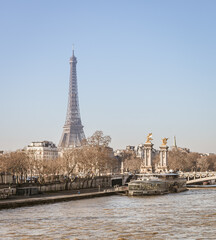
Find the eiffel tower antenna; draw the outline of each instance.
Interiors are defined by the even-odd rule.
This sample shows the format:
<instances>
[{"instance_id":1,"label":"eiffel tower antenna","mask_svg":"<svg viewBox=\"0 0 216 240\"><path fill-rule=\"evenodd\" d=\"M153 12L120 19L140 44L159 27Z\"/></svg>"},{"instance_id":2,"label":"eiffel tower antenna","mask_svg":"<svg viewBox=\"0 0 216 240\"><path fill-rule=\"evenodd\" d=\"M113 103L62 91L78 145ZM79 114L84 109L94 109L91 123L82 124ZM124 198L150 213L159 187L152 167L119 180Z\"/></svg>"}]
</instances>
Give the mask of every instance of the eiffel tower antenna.
<instances>
[{"instance_id":1,"label":"eiffel tower antenna","mask_svg":"<svg viewBox=\"0 0 216 240\"><path fill-rule=\"evenodd\" d=\"M78 93L77 79L76 68L77 60L74 54L74 45L73 43L72 56L69 61L70 65L70 73L69 84L68 105L67 109L66 120L63 129L62 137L61 138L58 146L61 148L67 148L77 146L81 146L82 142L85 138L85 133L84 135L83 127L81 121L79 106Z\"/></svg>"},{"instance_id":2,"label":"eiffel tower antenna","mask_svg":"<svg viewBox=\"0 0 216 240\"><path fill-rule=\"evenodd\" d=\"M72 44L72 56L74 56L74 44Z\"/></svg>"}]
</instances>

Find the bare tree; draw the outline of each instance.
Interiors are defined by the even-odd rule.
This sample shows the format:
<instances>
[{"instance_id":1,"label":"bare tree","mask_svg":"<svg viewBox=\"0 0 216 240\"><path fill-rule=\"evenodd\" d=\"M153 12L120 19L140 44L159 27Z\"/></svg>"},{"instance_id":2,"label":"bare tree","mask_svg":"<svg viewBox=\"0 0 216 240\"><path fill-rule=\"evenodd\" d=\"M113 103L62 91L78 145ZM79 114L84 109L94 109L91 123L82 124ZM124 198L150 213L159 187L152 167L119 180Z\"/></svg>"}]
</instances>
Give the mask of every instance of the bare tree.
<instances>
[{"instance_id":1,"label":"bare tree","mask_svg":"<svg viewBox=\"0 0 216 240\"><path fill-rule=\"evenodd\" d=\"M216 163L216 157L215 155L209 156L202 156L201 154L197 153L190 153L184 152L177 150L173 150L175 151L169 151L168 164L169 162L169 168L174 170L191 171L199 171L216 170L216 166L215 161Z\"/></svg>"},{"instance_id":2,"label":"bare tree","mask_svg":"<svg viewBox=\"0 0 216 240\"><path fill-rule=\"evenodd\" d=\"M111 140L110 136L105 136L102 131L96 131L92 136L87 139L85 143L79 150L79 165L80 171L81 171L87 176L93 177L102 173L106 173L111 172L113 167L114 161L114 157L112 149L109 146L109 142L110 144Z\"/></svg>"},{"instance_id":3,"label":"bare tree","mask_svg":"<svg viewBox=\"0 0 216 240\"><path fill-rule=\"evenodd\" d=\"M174 171L178 170L185 171L188 167L187 154L186 152L182 152L177 150L173 151L169 151L168 159L168 163L169 169L176 170Z\"/></svg>"},{"instance_id":4,"label":"bare tree","mask_svg":"<svg viewBox=\"0 0 216 240\"><path fill-rule=\"evenodd\" d=\"M199 158L198 157L197 163L197 167L198 171L205 171L209 170L210 165L208 159L208 157L207 156L203 156Z\"/></svg>"},{"instance_id":5,"label":"bare tree","mask_svg":"<svg viewBox=\"0 0 216 240\"><path fill-rule=\"evenodd\" d=\"M16 177L16 183L22 183L26 181L26 179L28 168L28 164L27 160L28 158L25 152L20 150L16 150L18 151L8 153L6 157L7 163L7 170L11 173Z\"/></svg>"},{"instance_id":6,"label":"bare tree","mask_svg":"<svg viewBox=\"0 0 216 240\"><path fill-rule=\"evenodd\" d=\"M33 179L33 175L37 175L37 164L38 166L37 162L38 160L36 156L36 151L34 150L29 150L26 152L27 156L27 161L28 173L28 177L30 174L30 180L32 184Z\"/></svg>"},{"instance_id":7,"label":"bare tree","mask_svg":"<svg viewBox=\"0 0 216 240\"><path fill-rule=\"evenodd\" d=\"M113 157L111 148L109 148L109 144L111 141L111 137L109 136L105 136L102 131L96 131L92 136L87 139L87 149L88 149L86 158L89 158L90 162L89 162L92 167L92 173L98 175L103 172L107 172L110 167L112 163Z\"/></svg>"},{"instance_id":8,"label":"bare tree","mask_svg":"<svg viewBox=\"0 0 216 240\"><path fill-rule=\"evenodd\" d=\"M79 161L80 149L78 148L69 148L64 150L63 155L61 159L61 169L63 172L66 177L67 175L67 178L71 178L70 177L75 170L75 169L77 166Z\"/></svg>"},{"instance_id":9,"label":"bare tree","mask_svg":"<svg viewBox=\"0 0 216 240\"><path fill-rule=\"evenodd\" d=\"M4 181L3 176L6 176L6 174L8 171L7 159L6 156L7 156L5 153L4 155L0 155L0 168L1 182L3 183Z\"/></svg>"},{"instance_id":10,"label":"bare tree","mask_svg":"<svg viewBox=\"0 0 216 240\"><path fill-rule=\"evenodd\" d=\"M135 172L139 172L140 170L141 164L141 160L142 162L141 158L137 158L135 152L132 150L126 150L122 153L121 157L121 161L123 161L124 170L126 171Z\"/></svg>"}]
</instances>

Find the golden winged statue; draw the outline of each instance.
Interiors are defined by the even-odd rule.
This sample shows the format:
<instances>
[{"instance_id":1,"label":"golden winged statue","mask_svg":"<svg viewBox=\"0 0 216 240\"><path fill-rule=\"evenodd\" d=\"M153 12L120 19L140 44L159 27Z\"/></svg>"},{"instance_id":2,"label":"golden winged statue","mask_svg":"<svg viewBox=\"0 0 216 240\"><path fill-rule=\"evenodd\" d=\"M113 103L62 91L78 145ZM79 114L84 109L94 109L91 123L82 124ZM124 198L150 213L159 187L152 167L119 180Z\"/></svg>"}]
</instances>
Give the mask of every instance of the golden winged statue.
<instances>
[{"instance_id":1,"label":"golden winged statue","mask_svg":"<svg viewBox=\"0 0 216 240\"><path fill-rule=\"evenodd\" d=\"M163 138L162 141L162 145L165 146L167 145L167 142L168 138Z\"/></svg>"},{"instance_id":2,"label":"golden winged statue","mask_svg":"<svg viewBox=\"0 0 216 240\"><path fill-rule=\"evenodd\" d=\"M146 143L151 143L151 140L153 140L152 137L152 133L149 133L147 137Z\"/></svg>"}]
</instances>

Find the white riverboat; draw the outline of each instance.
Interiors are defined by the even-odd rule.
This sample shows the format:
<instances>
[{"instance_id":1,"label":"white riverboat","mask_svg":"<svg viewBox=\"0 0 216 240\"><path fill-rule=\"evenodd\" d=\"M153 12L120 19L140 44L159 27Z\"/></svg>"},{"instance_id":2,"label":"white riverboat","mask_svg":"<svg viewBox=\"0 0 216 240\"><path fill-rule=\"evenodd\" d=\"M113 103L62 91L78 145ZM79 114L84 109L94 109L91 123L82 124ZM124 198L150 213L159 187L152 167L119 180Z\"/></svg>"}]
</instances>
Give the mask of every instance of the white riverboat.
<instances>
[{"instance_id":1,"label":"white riverboat","mask_svg":"<svg viewBox=\"0 0 216 240\"><path fill-rule=\"evenodd\" d=\"M128 195L132 196L153 195L158 195L170 193L175 192L179 192L186 191L187 189L186 184L186 180L185 178L181 178L177 173L164 173L156 174L158 173L154 173L150 174L137 174L134 180L130 181L128 184Z\"/></svg>"}]
</instances>

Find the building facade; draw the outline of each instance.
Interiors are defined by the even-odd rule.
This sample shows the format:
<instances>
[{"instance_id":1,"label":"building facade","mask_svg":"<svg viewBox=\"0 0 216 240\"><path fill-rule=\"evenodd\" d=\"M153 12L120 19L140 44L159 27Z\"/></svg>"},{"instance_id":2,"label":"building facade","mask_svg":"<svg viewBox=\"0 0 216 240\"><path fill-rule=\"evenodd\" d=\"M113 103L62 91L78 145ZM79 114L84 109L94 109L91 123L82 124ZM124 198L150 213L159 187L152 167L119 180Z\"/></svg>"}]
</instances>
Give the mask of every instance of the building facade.
<instances>
[{"instance_id":1,"label":"building facade","mask_svg":"<svg viewBox=\"0 0 216 240\"><path fill-rule=\"evenodd\" d=\"M47 160L52 160L58 158L58 149L54 143L50 141L42 141L40 142L32 142L29 146L28 144L27 149L26 147L27 152L32 153L34 155L35 159L42 160L42 159Z\"/></svg>"}]
</instances>

